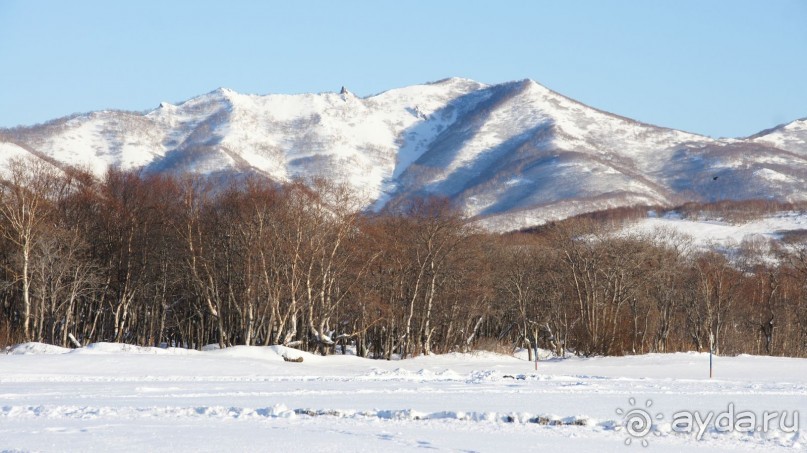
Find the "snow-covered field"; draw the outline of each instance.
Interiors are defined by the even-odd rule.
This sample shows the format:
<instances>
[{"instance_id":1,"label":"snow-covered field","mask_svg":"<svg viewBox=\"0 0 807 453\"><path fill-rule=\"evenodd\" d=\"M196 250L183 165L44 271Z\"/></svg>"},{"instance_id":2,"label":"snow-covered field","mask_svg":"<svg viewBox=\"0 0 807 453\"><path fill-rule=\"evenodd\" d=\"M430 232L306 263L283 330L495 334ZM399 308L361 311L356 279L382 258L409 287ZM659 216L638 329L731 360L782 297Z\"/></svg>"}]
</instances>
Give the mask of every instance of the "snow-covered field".
<instances>
[{"instance_id":1,"label":"snow-covered field","mask_svg":"<svg viewBox=\"0 0 807 453\"><path fill-rule=\"evenodd\" d=\"M714 379L708 379L708 355L693 353L605 358L542 359L537 368L521 354L511 357L488 353L443 355L393 361L368 360L349 355L321 357L279 347L238 347L203 352L98 344L74 351L37 344L25 344L0 357L0 451L409 451L427 449L446 451L691 451L806 451L804 431L776 428L766 432L723 432L708 423L703 436L676 432L671 424L675 412L697 411L704 416L728 411L731 404L737 414L748 410L761 420L764 411L788 413L787 425L793 425L793 411L807 416L807 360L748 356L716 358ZM649 435L631 437L618 411L642 410L655 419ZM282 355L305 358L302 363L284 362Z\"/></svg>"}]
</instances>

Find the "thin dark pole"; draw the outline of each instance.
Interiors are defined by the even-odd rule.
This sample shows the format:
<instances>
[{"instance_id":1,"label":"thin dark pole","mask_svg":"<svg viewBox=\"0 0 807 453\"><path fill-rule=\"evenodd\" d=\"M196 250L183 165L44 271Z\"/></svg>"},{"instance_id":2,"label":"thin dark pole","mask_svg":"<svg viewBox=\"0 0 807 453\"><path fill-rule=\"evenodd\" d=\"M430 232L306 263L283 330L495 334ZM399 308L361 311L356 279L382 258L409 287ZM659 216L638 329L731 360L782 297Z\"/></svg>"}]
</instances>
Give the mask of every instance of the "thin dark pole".
<instances>
[{"instance_id":1,"label":"thin dark pole","mask_svg":"<svg viewBox=\"0 0 807 453\"><path fill-rule=\"evenodd\" d=\"M713 363L714 341L714 334L710 332L710 346L709 367L709 378L712 379L713 377Z\"/></svg>"}]
</instances>

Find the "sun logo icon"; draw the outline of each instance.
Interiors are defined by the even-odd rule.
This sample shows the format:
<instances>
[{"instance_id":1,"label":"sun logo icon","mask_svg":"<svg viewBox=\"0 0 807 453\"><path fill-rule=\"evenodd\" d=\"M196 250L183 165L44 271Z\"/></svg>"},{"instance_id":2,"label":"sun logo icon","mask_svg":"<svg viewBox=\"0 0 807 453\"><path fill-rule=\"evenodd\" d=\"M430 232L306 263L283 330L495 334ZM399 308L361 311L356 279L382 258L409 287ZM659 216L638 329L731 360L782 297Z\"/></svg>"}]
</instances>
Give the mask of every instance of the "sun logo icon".
<instances>
[{"instance_id":1,"label":"sun logo icon","mask_svg":"<svg viewBox=\"0 0 807 453\"><path fill-rule=\"evenodd\" d=\"M646 400L644 408L636 407L636 400L632 396L628 401L632 408L627 411L620 408L615 409L617 414L623 416L622 423L614 428L618 431L623 429L627 432L628 436L625 441L625 445L631 445L634 439L641 439L641 446L646 447L650 444L646 437L651 431L654 417L657 420L663 420L663 414L657 413L655 417L651 416L649 409L653 403L650 399ZM658 435L658 431L653 433Z\"/></svg>"}]
</instances>

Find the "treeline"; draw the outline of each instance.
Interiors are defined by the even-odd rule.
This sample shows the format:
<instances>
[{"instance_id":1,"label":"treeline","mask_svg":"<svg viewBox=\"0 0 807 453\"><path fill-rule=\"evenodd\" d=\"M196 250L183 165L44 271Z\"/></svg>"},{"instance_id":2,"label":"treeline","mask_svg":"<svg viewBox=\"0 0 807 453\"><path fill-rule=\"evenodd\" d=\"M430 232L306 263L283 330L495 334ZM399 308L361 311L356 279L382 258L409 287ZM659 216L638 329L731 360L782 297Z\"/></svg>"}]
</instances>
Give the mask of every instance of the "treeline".
<instances>
[{"instance_id":1,"label":"treeline","mask_svg":"<svg viewBox=\"0 0 807 453\"><path fill-rule=\"evenodd\" d=\"M387 213L364 214L347 189L324 181L279 185L260 178L246 178L223 188L196 177L145 176L111 169L101 180L77 171L61 172L39 161L12 161L4 176L0 201L0 345L35 340L65 346L103 341L196 348L215 342L222 346L283 344L321 353L338 353L353 345L358 355L379 358L490 348L542 347L563 355L568 352L584 355L707 350L712 336L717 352L807 356L807 247L797 244L772 251L767 244L748 243L730 259L720 252L694 250L689 239L664 231L645 237L618 235L593 218L570 219L526 233L495 235L475 229L443 199L420 199Z\"/></svg>"}]
</instances>

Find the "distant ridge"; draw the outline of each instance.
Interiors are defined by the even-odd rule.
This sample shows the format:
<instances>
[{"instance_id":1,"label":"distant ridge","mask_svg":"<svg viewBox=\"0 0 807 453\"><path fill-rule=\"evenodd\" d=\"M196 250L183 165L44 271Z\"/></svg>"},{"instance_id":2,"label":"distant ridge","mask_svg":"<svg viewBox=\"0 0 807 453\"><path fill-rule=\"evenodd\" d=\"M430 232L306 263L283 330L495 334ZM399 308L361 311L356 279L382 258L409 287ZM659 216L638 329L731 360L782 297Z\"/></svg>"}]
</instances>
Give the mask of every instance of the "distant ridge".
<instances>
[{"instance_id":1,"label":"distant ridge","mask_svg":"<svg viewBox=\"0 0 807 453\"><path fill-rule=\"evenodd\" d=\"M0 165L13 155L33 155L56 164L84 166L101 175L109 165L125 169L142 168L144 172L227 174L254 172L282 182L297 177L323 176L349 185L367 206L377 210L416 196L437 195L451 198L466 214L492 230L517 229L589 211L640 204L668 205L691 201L758 198L788 201L807 200L807 120L803 119L760 132L745 139L716 139L643 123L586 106L529 80L490 85L463 78L451 78L420 85L399 88L363 98L356 97L343 86L338 92L290 95L248 95L222 88L175 105L165 102L149 112L102 111L67 117L36 126L0 130Z\"/></svg>"}]
</instances>

